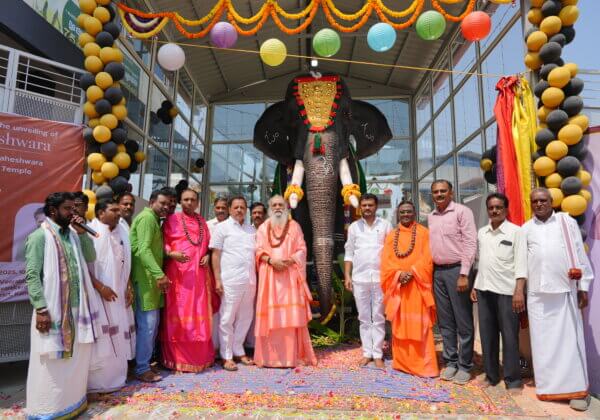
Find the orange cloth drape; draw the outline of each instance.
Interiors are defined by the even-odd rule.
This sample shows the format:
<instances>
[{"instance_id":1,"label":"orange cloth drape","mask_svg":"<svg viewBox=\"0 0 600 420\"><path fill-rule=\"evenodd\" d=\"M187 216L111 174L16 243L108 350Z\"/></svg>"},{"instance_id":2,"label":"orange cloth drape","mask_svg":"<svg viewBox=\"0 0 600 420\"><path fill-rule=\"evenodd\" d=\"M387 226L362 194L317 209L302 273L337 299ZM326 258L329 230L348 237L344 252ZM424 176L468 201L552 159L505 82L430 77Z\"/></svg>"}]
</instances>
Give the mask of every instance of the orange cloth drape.
<instances>
[{"instance_id":1,"label":"orange cloth drape","mask_svg":"<svg viewBox=\"0 0 600 420\"><path fill-rule=\"evenodd\" d=\"M384 303L386 318L392 322L392 340L393 368L415 375L427 377L439 376L439 372L432 329L436 317L434 300L432 288L433 278L433 264L429 246L429 231L421 225L417 225L415 248L405 259L396 257L394 249L394 241L395 229L386 238L382 254L381 277L382 289L384 293ZM411 227L405 227L399 224L396 228L400 230L398 244L400 252L408 249L411 238ZM408 284L401 286L398 280L400 273L408 271L413 272L413 278Z\"/></svg>"}]
</instances>

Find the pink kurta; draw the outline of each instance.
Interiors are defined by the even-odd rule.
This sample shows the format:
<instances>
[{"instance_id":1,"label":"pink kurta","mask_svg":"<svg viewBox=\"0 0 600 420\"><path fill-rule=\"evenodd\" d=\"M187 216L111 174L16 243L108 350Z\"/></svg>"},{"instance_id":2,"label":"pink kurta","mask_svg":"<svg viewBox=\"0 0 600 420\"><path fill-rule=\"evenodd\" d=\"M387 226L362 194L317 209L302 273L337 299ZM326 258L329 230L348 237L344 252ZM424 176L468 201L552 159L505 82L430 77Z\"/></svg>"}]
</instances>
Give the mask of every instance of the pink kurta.
<instances>
[{"instance_id":1,"label":"pink kurta","mask_svg":"<svg viewBox=\"0 0 600 420\"><path fill-rule=\"evenodd\" d=\"M199 217L202 228L201 242L194 246L186 237L183 225L184 221L192 241L198 242L200 229L197 219L182 212L169 216L163 226L165 251L169 252L176 251L185 253L189 258L189 262L181 263L173 259L166 259L165 272L171 283L166 295L165 307L162 314L161 333L163 365L179 371L198 372L213 364L215 355L211 337L212 331L211 285L208 273L208 265L200 266L200 259L207 254L210 237L209 230L203 218Z\"/></svg>"},{"instance_id":2,"label":"pink kurta","mask_svg":"<svg viewBox=\"0 0 600 420\"><path fill-rule=\"evenodd\" d=\"M254 358L256 365L260 367L294 367L300 364L316 365L317 361L313 351L307 325L312 317L310 307L311 295L306 282L306 247L301 228L295 221L291 220L288 232L280 247L272 247L269 242L268 231L271 222L268 220L259 227L257 234L257 248L258 288L256 308L255 333L256 339ZM291 259L295 263L283 271L275 271L272 266L260 260L264 254L273 259ZM278 236L282 234L284 228L273 228L273 232ZM271 240L274 245L280 242L272 236Z\"/></svg>"}]
</instances>

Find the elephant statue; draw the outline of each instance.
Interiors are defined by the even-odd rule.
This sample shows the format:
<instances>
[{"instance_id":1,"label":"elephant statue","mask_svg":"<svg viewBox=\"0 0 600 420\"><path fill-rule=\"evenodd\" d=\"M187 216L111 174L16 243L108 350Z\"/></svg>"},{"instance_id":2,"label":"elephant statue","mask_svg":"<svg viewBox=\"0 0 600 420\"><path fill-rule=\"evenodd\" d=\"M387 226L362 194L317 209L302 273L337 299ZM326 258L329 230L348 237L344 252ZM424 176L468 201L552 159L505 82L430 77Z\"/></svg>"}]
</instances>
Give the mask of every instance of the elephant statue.
<instances>
[{"instance_id":1,"label":"elephant statue","mask_svg":"<svg viewBox=\"0 0 600 420\"><path fill-rule=\"evenodd\" d=\"M357 208L360 196L358 181L357 159L362 159L376 153L393 136L384 115L374 106L366 102L351 99L350 93L343 79L336 75L297 76L289 83L284 100L268 107L258 120L254 129L254 146L270 158L280 163L280 183L291 208L294 219L302 226L308 248L312 253L318 279L317 291L319 296L322 317L326 316L332 308L332 274L334 254L334 237L343 243L344 204ZM350 135L354 138L355 146L351 145ZM288 183L288 175L291 170L291 178Z\"/></svg>"}]
</instances>

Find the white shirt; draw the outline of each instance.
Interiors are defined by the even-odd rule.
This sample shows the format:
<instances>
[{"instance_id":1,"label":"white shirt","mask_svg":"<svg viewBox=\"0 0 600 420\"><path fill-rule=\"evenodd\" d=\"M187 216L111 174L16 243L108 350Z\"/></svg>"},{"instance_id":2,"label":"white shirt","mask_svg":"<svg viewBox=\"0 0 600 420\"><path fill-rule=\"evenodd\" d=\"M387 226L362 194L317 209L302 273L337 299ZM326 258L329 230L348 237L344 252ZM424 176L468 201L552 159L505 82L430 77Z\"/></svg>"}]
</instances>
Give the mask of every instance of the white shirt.
<instances>
[{"instance_id":1,"label":"white shirt","mask_svg":"<svg viewBox=\"0 0 600 420\"><path fill-rule=\"evenodd\" d=\"M348 229L348 236L345 246L345 252L344 261L348 261L352 262L352 280L357 283L380 282L381 252L387 235L392 229L391 223L377 216L371 226L362 218L352 223Z\"/></svg>"},{"instance_id":2,"label":"white shirt","mask_svg":"<svg viewBox=\"0 0 600 420\"><path fill-rule=\"evenodd\" d=\"M206 223L209 229L209 231L212 237L214 230L215 226L220 223L216 217L215 217L207 221L206 222Z\"/></svg>"},{"instance_id":3,"label":"white shirt","mask_svg":"<svg viewBox=\"0 0 600 420\"><path fill-rule=\"evenodd\" d=\"M527 277L527 293L561 293L570 292L573 282L568 277L568 270L572 268L568 258L566 241L563 236L559 217L565 217L574 244L578 262L578 266L583 272L582 279L577 282L579 290L587 291L593 278L593 274L589 260L585 252L579 229L576 221L565 213L553 213L544 223L535 217L524 224L518 234L522 235L521 246L517 252L516 267L516 277Z\"/></svg>"},{"instance_id":4,"label":"white shirt","mask_svg":"<svg viewBox=\"0 0 600 420\"><path fill-rule=\"evenodd\" d=\"M215 226L211 235L209 248L222 250L220 263L221 273L221 280L224 285L235 285L256 284L255 259L255 253L256 229L251 225L245 222L241 225L231 217Z\"/></svg>"},{"instance_id":5,"label":"white shirt","mask_svg":"<svg viewBox=\"0 0 600 420\"><path fill-rule=\"evenodd\" d=\"M515 269L515 253L518 241L522 239L518 234L519 230L518 226L506 220L494 230L490 224L483 227L478 231L478 249L479 256L478 271L474 286L474 288L483 291L488 291L503 295L513 295L516 284Z\"/></svg>"},{"instance_id":6,"label":"white shirt","mask_svg":"<svg viewBox=\"0 0 600 420\"><path fill-rule=\"evenodd\" d=\"M119 225L121 225L126 231L128 234L130 231L130 226L127 222L126 220L121 217L119 220Z\"/></svg>"}]
</instances>

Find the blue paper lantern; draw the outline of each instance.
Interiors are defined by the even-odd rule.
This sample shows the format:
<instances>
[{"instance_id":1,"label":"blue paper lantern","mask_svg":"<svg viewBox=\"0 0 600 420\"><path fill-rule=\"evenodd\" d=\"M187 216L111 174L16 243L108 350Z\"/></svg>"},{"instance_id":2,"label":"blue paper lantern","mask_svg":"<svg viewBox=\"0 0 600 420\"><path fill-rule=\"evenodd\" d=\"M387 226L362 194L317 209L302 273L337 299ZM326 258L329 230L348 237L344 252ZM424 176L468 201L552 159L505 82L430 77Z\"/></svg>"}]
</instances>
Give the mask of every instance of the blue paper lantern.
<instances>
[{"instance_id":1,"label":"blue paper lantern","mask_svg":"<svg viewBox=\"0 0 600 420\"><path fill-rule=\"evenodd\" d=\"M396 40L397 35L396 32L392 26L384 22L380 22L372 26L369 30L367 36L367 40L369 47L373 50L377 52L383 52L387 51L392 48Z\"/></svg>"}]
</instances>

